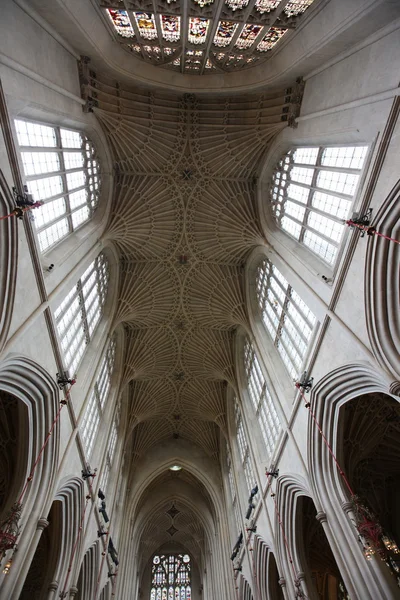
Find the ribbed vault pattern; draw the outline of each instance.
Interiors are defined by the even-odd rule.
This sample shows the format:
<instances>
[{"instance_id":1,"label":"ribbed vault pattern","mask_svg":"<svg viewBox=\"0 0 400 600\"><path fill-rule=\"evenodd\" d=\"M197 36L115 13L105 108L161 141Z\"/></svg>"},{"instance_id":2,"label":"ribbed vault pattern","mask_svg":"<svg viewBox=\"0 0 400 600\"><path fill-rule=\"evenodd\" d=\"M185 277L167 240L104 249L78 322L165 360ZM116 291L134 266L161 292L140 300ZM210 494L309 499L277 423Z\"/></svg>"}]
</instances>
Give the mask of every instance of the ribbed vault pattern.
<instances>
[{"instance_id":1,"label":"ribbed vault pattern","mask_svg":"<svg viewBox=\"0 0 400 600\"><path fill-rule=\"evenodd\" d=\"M126 334L123 382L129 388L128 445L133 465L160 441L182 438L197 445L212 459L218 457L220 431L226 434L226 384L237 387L234 363L235 330L239 326L248 327L243 275L246 256L265 240L256 213L255 190L259 164L271 141L288 123L300 100L299 87L256 96L235 98L179 96L125 89L121 85L91 71L86 63L81 63L83 97L99 119L109 140L114 156L116 190L106 237L119 248L121 256L121 276L116 324L123 323ZM153 520L142 534L143 539L157 538L160 544L165 541L165 515Z\"/></svg>"}]
</instances>

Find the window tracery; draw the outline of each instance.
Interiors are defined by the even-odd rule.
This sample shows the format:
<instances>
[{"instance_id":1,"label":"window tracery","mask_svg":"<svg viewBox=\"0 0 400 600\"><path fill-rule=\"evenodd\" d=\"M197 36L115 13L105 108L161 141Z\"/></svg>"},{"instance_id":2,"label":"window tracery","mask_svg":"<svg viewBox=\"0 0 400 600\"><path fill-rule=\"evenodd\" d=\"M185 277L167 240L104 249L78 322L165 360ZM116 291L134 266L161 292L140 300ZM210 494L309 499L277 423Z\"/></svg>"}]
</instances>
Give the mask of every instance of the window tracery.
<instances>
[{"instance_id":1,"label":"window tracery","mask_svg":"<svg viewBox=\"0 0 400 600\"><path fill-rule=\"evenodd\" d=\"M349 216L368 149L367 146L324 147L300 147L289 150L279 162L273 178L271 190L272 208L277 222L287 233L306 246L329 265L333 265L336 259L345 225L344 220Z\"/></svg>"},{"instance_id":2,"label":"window tracery","mask_svg":"<svg viewBox=\"0 0 400 600\"><path fill-rule=\"evenodd\" d=\"M93 144L84 134L78 131L16 119L15 125L28 191L35 201L45 202L35 213L35 226L41 251L45 252L51 247L91 218L97 205L100 192L100 168Z\"/></svg>"},{"instance_id":3,"label":"window tracery","mask_svg":"<svg viewBox=\"0 0 400 600\"><path fill-rule=\"evenodd\" d=\"M297 378L300 373L312 336L316 321L315 316L279 271L269 260L265 259L258 267L257 272L256 290L258 303L264 324L274 343L289 373L293 378Z\"/></svg>"},{"instance_id":4,"label":"window tracery","mask_svg":"<svg viewBox=\"0 0 400 600\"><path fill-rule=\"evenodd\" d=\"M236 398L235 400L235 414L236 436L240 457L241 462L247 486L249 492L255 487L256 483L249 447L248 441L244 430L241 411Z\"/></svg>"},{"instance_id":5,"label":"window tracery","mask_svg":"<svg viewBox=\"0 0 400 600\"><path fill-rule=\"evenodd\" d=\"M191 561L188 554L178 554L174 555L156 555L153 557L152 572L152 583L150 595L150 600L191 600Z\"/></svg>"},{"instance_id":6,"label":"window tracery","mask_svg":"<svg viewBox=\"0 0 400 600\"><path fill-rule=\"evenodd\" d=\"M253 347L249 339L245 341L244 354L244 363L247 382L248 390L262 433L263 437L269 456L272 456L281 428L278 416L270 391L269 391L259 362Z\"/></svg>"},{"instance_id":7,"label":"window tracery","mask_svg":"<svg viewBox=\"0 0 400 600\"><path fill-rule=\"evenodd\" d=\"M54 313L57 329L60 339L66 367L71 373L75 373L78 366L98 324L101 316L106 297L109 277L108 268L108 261L102 252L91 264Z\"/></svg>"},{"instance_id":8,"label":"window tracery","mask_svg":"<svg viewBox=\"0 0 400 600\"><path fill-rule=\"evenodd\" d=\"M115 357L115 350L116 342L114 337L110 343L104 356L99 371L99 375L91 393L82 421L83 425L81 431L83 441L88 458L91 454L94 443L110 387L111 378L113 370Z\"/></svg>"}]
</instances>

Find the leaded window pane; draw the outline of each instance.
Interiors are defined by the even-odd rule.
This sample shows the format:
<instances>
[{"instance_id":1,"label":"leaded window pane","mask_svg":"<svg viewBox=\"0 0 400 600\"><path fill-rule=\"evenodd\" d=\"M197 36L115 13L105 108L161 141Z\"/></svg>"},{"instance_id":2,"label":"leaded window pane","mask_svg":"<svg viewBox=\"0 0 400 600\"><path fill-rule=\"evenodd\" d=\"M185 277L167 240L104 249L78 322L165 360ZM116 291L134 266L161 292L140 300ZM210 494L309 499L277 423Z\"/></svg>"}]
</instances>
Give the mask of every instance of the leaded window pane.
<instances>
[{"instance_id":1,"label":"leaded window pane","mask_svg":"<svg viewBox=\"0 0 400 600\"><path fill-rule=\"evenodd\" d=\"M101 363L98 376L91 393L82 421L81 432L87 455L89 457L92 451L94 443L103 413L110 386L110 381L114 366L115 352L115 338L113 338L109 344ZM109 449L106 458L106 463L111 467L112 457L110 461ZM105 487L100 486L104 492Z\"/></svg>"},{"instance_id":2,"label":"leaded window pane","mask_svg":"<svg viewBox=\"0 0 400 600\"><path fill-rule=\"evenodd\" d=\"M315 316L300 297L293 289L279 271L269 260L265 259L258 268L256 288L257 298L264 324L274 343L288 371L293 378L297 378L300 373L309 345L316 322Z\"/></svg>"},{"instance_id":3,"label":"leaded window pane","mask_svg":"<svg viewBox=\"0 0 400 600\"><path fill-rule=\"evenodd\" d=\"M281 428L279 420L272 397L266 383L260 364L250 341L246 340L244 351L245 370L249 394L253 404L258 420L266 447L270 457L273 453ZM265 286L262 282L262 275L258 281L257 286L260 287L259 292L263 298L265 295ZM271 331L274 331L271 320L270 322ZM274 308L270 306L274 315L275 312Z\"/></svg>"},{"instance_id":4,"label":"leaded window pane","mask_svg":"<svg viewBox=\"0 0 400 600\"><path fill-rule=\"evenodd\" d=\"M96 326L100 319L105 301L108 278L108 264L104 255L100 254L89 267L73 289L68 293L67 297L56 310L54 314L66 366L71 373L75 372L85 351L86 346L90 341Z\"/></svg>"},{"instance_id":5,"label":"leaded window pane","mask_svg":"<svg viewBox=\"0 0 400 600\"><path fill-rule=\"evenodd\" d=\"M308 147L292 149L281 159L273 177L271 192L272 208L278 224L290 235L305 245L327 263L332 266L336 259L345 226L344 222L349 216L368 149L368 146L349 146L345 147Z\"/></svg>"},{"instance_id":6,"label":"leaded window pane","mask_svg":"<svg viewBox=\"0 0 400 600\"><path fill-rule=\"evenodd\" d=\"M53 127L16 119L15 124L28 191L32 196L34 201L44 201L44 205L31 212L37 232L40 250L45 252L91 218L98 202L100 187L99 164L92 144L82 132L57 127Z\"/></svg>"}]
</instances>

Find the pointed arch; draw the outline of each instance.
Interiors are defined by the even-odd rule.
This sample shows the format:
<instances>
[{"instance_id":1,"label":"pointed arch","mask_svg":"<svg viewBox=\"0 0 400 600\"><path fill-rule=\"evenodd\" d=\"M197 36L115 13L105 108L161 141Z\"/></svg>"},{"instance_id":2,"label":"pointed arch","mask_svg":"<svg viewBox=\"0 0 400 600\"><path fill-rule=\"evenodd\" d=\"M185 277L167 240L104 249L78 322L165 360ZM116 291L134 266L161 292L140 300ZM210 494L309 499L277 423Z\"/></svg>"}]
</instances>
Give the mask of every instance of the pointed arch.
<instances>
[{"instance_id":1,"label":"pointed arch","mask_svg":"<svg viewBox=\"0 0 400 600\"><path fill-rule=\"evenodd\" d=\"M8 218L0 221L0 271L2 274L2 279L0 287L0 351L2 350L7 339L9 329L13 312L17 270L18 239L17 230L17 222L16 218ZM10 190L2 171L0 169L0 216L4 216L13 212L14 204Z\"/></svg>"},{"instance_id":2,"label":"pointed arch","mask_svg":"<svg viewBox=\"0 0 400 600\"><path fill-rule=\"evenodd\" d=\"M400 301L400 246L373 235L368 240L365 269L365 294L366 320L369 337L375 355L381 365L392 373L396 379L400 381L400 360L399 356L400 342L400 329L398 317L398 309ZM392 238L399 239L400 227L400 179L394 187L373 220L374 225L378 231Z\"/></svg>"},{"instance_id":3,"label":"pointed arch","mask_svg":"<svg viewBox=\"0 0 400 600\"><path fill-rule=\"evenodd\" d=\"M11 492L4 506L5 513L17 499L21 492L45 441L59 408L59 390L53 378L39 365L29 358L17 356L9 356L0 365L0 390L13 397L20 403L24 414L24 431L19 433L19 437L25 445L25 459L19 463ZM32 549L29 545L37 527L38 521L48 513L52 496L58 461L60 427L57 423L36 467L31 481L24 496L21 523L21 532L18 545L19 550L15 557L13 570L3 583L1 590L5 597L17 596L21 589L32 557ZM21 568L25 575L16 577ZM39 538L36 536L36 545Z\"/></svg>"},{"instance_id":4,"label":"pointed arch","mask_svg":"<svg viewBox=\"0 0 400 600\"><path fill-rule=\"evenodd\" d=\"M92 600L94 597L99 566L99 544L97 540L86 552L82 563L77 585L78 591L76 596L77 600Z\"/></svg>"},{"instance_id":5,"label":"pointed arch","mask_svg":"<svg viewBox=\"0 0 400 600\"><path fill-rule=\"evenodd\" d=\"M239 599L242 600L254 600L252 592L250 585L243 575L241 574L240 573L239 590Z\"/></svg>"},{"instance_id":6,"label":"pointed arch","mask_svg":"<svg viewBox=\"0 0 400 600\"><path fill-rule=\"evenodd\" d=\"M347 512L349 508L349 495L335 463L314 422L310 417L309 425L308 450L310 469L310 481L318 511L322 508L326 514L329 526L325 530L327 536L349 594L371 600L380 597L391 597L390 583L388 584L384 577L379 577L374 569L365 567L365 559L357 539L356 531ZM340 426L339 411L344 404L362 395L374 393L386 393L398 401L398 397L389 394L389 384L382 374L377 372L367 363L352 363L331 371L316 384L311 393L311 403L316 419L320 425L328 442L341 463L343 458L338 443Z\"/></svg>"}]
</instances>

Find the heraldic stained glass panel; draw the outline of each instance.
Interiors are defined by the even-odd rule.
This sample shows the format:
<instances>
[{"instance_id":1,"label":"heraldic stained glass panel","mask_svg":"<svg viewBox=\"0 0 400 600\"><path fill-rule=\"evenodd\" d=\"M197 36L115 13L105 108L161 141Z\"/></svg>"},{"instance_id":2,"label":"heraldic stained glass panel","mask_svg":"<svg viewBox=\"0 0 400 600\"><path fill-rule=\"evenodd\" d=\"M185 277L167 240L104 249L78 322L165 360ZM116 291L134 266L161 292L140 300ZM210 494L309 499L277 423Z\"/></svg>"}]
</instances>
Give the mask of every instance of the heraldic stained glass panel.
<instances>
[{"instance_id":1,"label":"heraldic stained glass panel","mask_svg":"<svg viewBox=\"0 0 400 600\"><path fill-rule=\"evenodd\" d=\"M156 555L153 557L152 572L152 584L150 596L150 600L191 600L191 567L189 554L178 554L176 555Z\"/></svg>"}]
</instances>

